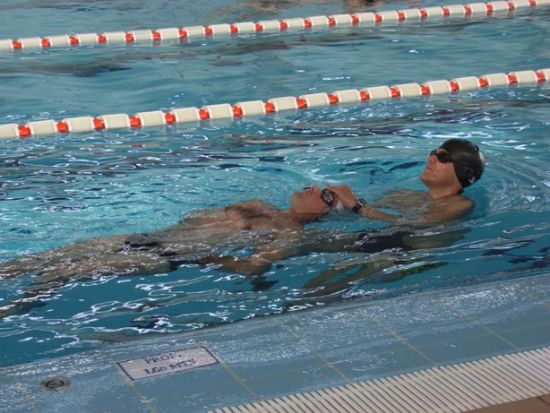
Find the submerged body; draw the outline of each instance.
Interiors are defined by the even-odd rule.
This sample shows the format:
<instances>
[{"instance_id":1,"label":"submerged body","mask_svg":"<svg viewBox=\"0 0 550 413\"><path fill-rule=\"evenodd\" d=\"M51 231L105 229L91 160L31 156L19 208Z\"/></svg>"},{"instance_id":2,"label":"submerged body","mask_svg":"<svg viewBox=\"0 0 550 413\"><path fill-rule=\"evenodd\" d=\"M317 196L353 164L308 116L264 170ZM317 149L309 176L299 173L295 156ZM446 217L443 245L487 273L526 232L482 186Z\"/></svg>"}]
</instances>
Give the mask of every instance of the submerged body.
<instances>
[{"instance_id":1,"label":"submerged body","mask_svg":"<svg viewBox=\"0 0 550 413\"><path fill-rule=\"evenodd\" d=\"M304 232L304 225L320 218L330 210L320 196L321 190L314 188L292 194L290 209L283 211L263 201L256 200L234 204L226 207L196 211L185 217L180 223L159 231L148 234L136 234L97 238L15 260L4 264L0 267L0 281L27 275L34 275L32 283L26 290L24 298L0 308L0 316L23 312L36 305L41 300L52 296L56 290L70 280L101 276L122 275L146 275L172 271L184 263L215 264L226 270L252 275L264 273L274 260L297 254ZM248 256L235 258L236 252L245 249L250 251Z\"/></svg>"},{"instance_id":2,"label":"submerged body","mask_svg":"<svg viewBox=\"0 0 550 413\"><path fill-rule=\"evenodd\" d=\"M353 233L321 232L304 228L303 224L268 203L256 200L235 204L228 207L203 210L191 213L177 224L157 232L96 238L8 262L0 267L0 281L32 274L32 282L25 292L24 298L0 308L0 317L25 312L51 297L68 281L95 277L121 275L125 276L158 274L173 271L183 264L217 265L219 270L253 276L261 275L269 269L273 261L314 252L339 252L344 251L363 254L377 261L375 265L369 259L367 274L394 263L396 254L421 248L445 245L456 240L439 237L431 232L424 236L419 225L394 225L384 230ZM415 194L409 191L389 195L384 206L401 212L403 218L409 217L411 222L431 209L432 205L421 192ZM326 272L308 285L324 284L326 279L336 276L340 270ZM415 202L403 210L403 200L415 198ZM251 278L251 282L257 286L266 284L260 279ZM347 282L357 277L346 277ZM341 288L341 281L334 285Z\"/></svg>"},{"instance_id":3,"label":"submerged body","mask_svg":"<svg viewBox=\"0 0 550 413\"><path fill-rule=\"evenodd\" d=\"M50 281L63 279L118 274L146 274L170 271L184 262L198 261L212 255L214 251L230 250L255 245L260 251L263 244L270 243L283 236L287 239L300 239L303 230L303 226L282 214L280 210L263 201L249 201L232 205L228 207L211 209L194 212L185 217L182 222L162 230L148 234L136 234L97 238L41 253L4 264L0 269L0 280L33 273L38 275L37 280Z\"/></svg>"},{"instance_id":4,"label":"submerged body","mask_svg":"<svg viewBox=\"0 0 550 413\"><path fill-rule=\"evenodd\" d=\"M184 263L215 264L223 270L248 275L257 275L266 272L273 261L310 252L328 252L343 251L373 253L388 250L407 251L454 241L444 238L418 236L418 228L451 221L469 211L474 203L461 195L462 189L479 178L483 170L483 159L475 145L463 140L449 140L431 153L420 180L428 187L428 192L412 191L399 191L391 193L372 206L358 199L347 185L335 186L328 185L323 191L314 185L292 194L290 207L284 211L263 201L257 200L238 203L223 208L209 209L191 213L178 224L150 234L121 235L94 239L9 262L0 267L0 280L31 274L35 276L23 299L14 302L0 309L0 317L28 309L42 299L50 296L70 279L115 275L154 274L172 271ZM395 223L392 227L380 232L349 234L328 233L317 237L305 236L304 225L318 220L340 204L364 217ZM384 212L384 208L401 210L404 215L398 216ZM474 161L468 163L468 156Z\"/></svg>"}]
</instances>

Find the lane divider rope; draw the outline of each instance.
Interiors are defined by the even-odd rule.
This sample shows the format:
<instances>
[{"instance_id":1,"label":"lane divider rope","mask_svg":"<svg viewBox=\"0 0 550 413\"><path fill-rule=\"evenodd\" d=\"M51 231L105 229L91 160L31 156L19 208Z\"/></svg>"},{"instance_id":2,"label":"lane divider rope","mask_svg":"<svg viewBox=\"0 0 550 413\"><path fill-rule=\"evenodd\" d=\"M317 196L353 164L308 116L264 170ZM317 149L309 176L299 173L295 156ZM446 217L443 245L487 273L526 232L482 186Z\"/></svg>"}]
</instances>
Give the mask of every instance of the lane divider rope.
<instances>
[{"instance_id":1,"label":"lane divider rope","mask_svg":"<svg viewBox=\"0 0 550 413\"><path fill-rule=\"evenodd\" d=\"M524 9L550 5L550 0L515 0L505 1L500 0L484 3L457 4L453 5L376 12L367 12L351 14L341 14L325 16L315 16L304 18L293 18L281 20L267 20L255 22L244 22L229 24L225 23L206 26L195 26L149 30L139 30L98 33L91 33L56 35L51 36L8 39L0 39L0 52L98 45L117 44L130 44L148 42L157 45L163 41L188 40L195 38L203 38L258 33L277 33L295 30L309 30L342 27L369 27L407 22L422 22L428 20L458 18L469 19L507 14Z\"/></svg>"},{"instance_id":2,"label":"lane divider rope","mask_svg":"<svg viewBox=\"0 0 550 413\"><path fill-rule=\"evenodd\" d=\"M550 68L536 70L528 70L506 73L496 73L479 76L460 77L450 80L438 80L421 83L408 83L391 86L380 86L336 91L329 93L316 93L303 95L273 98L266 101L257 100L240 102L233 104L226 103L210 105L199 108L195 107L176 108L167 112L159 111L140 112L133 114L112 114L97 116L85 116L66 118L59 121L53 120L32 121L25 124L8 124L0 125L0 139L21 138L46 135L98 131L125 128L140 128L187 123L200 124L201 121L218 120L233 120L251 116L259 116L294 110L325 107L338 104L345 104L401 98L440 95L493 87L516 86L527 86L550 81Z\"/></svg>"}]
</instances>

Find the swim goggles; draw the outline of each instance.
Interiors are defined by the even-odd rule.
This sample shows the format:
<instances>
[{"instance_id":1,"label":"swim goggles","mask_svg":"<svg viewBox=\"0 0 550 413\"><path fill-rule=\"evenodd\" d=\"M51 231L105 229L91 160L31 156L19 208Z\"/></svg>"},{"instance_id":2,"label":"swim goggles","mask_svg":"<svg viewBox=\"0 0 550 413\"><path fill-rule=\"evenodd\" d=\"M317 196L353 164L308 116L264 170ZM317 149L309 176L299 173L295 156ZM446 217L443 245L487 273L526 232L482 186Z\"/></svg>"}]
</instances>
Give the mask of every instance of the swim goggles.
<instances>
[{"instance_id":1,"label":"swim goggles","mask_svg":"<svg viewBox=\"0 0 550 413\"><path fill-rule=\"evenodd\" d=\"M326 188L321 191L321 198L323 201L327 206L327 207L332 208L335 206L335 202L336 200L334 194ZM305 190L309 190L312 188L308 186L303 188Z\"/></svg>"},{"instance_id":2,"label":"swim goggles","mask_svg":"<svg viewBox=\"0 0 550 413\"><path fill-rule=\"evenodd\" d=\"M439 152L435 149L430 152L429 156L435 155L439 162L444 163L454 163L454 161L452 157L448 152L444 151L443 150Z\"/></svg>"}]
</instances>

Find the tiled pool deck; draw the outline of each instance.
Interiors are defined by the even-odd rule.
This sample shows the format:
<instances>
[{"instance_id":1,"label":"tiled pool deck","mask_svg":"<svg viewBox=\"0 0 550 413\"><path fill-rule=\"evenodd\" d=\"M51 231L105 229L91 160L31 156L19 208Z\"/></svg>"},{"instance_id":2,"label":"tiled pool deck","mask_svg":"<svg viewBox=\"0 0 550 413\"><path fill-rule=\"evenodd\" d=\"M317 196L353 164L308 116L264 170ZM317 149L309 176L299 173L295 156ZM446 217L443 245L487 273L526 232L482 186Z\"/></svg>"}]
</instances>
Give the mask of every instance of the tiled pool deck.
<instances>
[{"instance_id":1,"label":"tiled pool deck","mask_svg":"<svg viewBox=\"0 0 550 413\"><path fill-rule=\"evenodd\" d=\"M297 393L501 354L512 353L550 345L550 273L539 276L482 285L414 294L378 301L355 301L307 311L250 320L209 329L105 346L102 350L0 369L0 412L18 413L23 412L199 412ZM133 381L119 368L116 362L186 349L204 346L219 360L218 364ZM50 391L43 388L40 382L49 377L64 377L70 380L70 386L62 390Z\"/></svg>"}]
</instances>

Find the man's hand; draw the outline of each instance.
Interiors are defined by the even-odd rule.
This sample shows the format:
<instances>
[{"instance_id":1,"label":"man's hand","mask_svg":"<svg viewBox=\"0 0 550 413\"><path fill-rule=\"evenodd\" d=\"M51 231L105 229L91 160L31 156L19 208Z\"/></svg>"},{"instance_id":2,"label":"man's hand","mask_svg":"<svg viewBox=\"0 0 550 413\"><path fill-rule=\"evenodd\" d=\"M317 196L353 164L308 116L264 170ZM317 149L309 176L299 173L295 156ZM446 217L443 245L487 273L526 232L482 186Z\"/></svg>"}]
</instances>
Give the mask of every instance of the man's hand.
<instances>
[{"instance_id":1,"label":"man's hand","mask_svg":"<svg viewBox=\"0 0 550 413\"><path fill-rule=\"evenodd\" d=\"M335 194L341 202L346 209L352 210L357 203L357 198L349 186L345 184L338 186L334 186L327 183L326 188Z\"/></svg>"}]
</instances>

